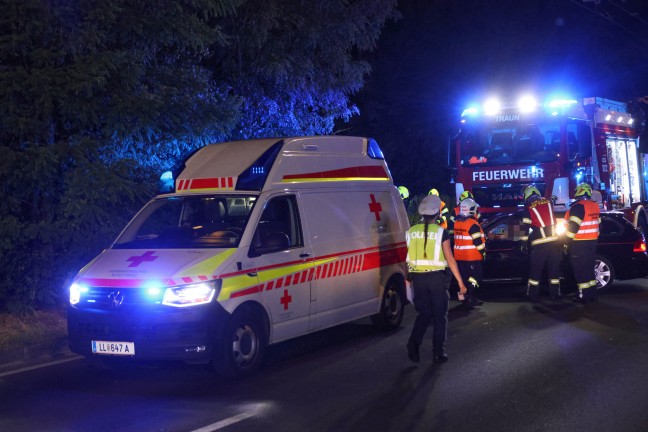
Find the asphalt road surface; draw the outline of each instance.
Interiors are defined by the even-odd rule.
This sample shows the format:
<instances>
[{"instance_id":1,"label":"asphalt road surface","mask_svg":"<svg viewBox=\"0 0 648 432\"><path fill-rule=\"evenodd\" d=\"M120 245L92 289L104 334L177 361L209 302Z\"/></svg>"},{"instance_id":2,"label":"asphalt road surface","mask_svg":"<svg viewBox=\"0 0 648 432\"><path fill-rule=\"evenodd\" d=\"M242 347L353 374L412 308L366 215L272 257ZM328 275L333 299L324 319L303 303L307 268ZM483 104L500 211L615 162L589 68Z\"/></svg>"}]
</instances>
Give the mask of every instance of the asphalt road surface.
<instances>
[{"instance_id":1,"label":"asphalt road surface","mask_svg":"<svg viewBox=\"0 0 648 432\"><path fill-rule=\"evenodd\" d=\"M0 375L0 431L354 431L537 431L640 432L648 429L648 279L619 283L611 292L601 295L599 303L585 306L565 302L545 300L536 305L527 304L504 289L485 297L487 304L471 312L459 310L456 301L451 302L448 349L449 363L434 366L431 356L431 330L421 348L422 361L417 366L408 360L405 347L416 312L408 305L402 329L389 334L375 332L367 319L270 347L263 370L253 377L231 383L216 376L205 367L171 364L103 370L78 359L33 369Z\"/></svg>"}]
</instances>

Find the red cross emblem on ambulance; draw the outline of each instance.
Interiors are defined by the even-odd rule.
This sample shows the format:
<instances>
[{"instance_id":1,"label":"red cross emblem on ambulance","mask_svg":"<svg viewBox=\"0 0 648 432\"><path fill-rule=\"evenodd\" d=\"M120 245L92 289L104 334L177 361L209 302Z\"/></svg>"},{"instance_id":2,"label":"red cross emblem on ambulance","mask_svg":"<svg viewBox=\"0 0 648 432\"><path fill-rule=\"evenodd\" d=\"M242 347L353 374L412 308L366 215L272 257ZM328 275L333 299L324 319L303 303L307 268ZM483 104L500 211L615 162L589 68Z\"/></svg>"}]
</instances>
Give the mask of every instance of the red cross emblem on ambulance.
<instances>
[{"instance_id":1,"label":"red cross emblem on ambulance","mask_svg":"<svg viewBox=\"0 0 648 432\"><path fill-rule=\"evenodd\" d=\"M370 197L371 201L369 204L369 208L370 212L374 213L376 218L376 221L380 221L380 213L382 209L381 203L376 201L374 194L370 194Z\"/></svg>"}]
</instances>

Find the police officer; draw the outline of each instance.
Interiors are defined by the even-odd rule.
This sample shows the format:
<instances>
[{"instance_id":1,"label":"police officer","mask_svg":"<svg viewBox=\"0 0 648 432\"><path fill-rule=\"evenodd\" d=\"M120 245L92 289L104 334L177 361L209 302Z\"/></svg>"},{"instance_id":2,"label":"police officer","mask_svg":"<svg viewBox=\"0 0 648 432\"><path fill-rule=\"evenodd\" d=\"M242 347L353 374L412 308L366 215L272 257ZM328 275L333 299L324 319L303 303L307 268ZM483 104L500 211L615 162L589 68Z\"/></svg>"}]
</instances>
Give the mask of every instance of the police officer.
<instances>
[{"instance_id":1,"label":"police officer","mask_svg":"<svg viewBox=\"0 0 648 432\"><path fill-rule=\"evenodd\" d=\"M454 254L463 280L468 289L468 292L463 301L464 306L471 309L475 306L480 306L484 303L476 297L476 291L482 283L483 277L483 273L482 264L486 254L484 233L479 223L476 219L478 204L471 198L467 198L460 202L460 212L456 219L454 226Z\"/></svg>"},{"instance_id":2,"label":"police officer","mask_svg":"<svg viewBox=\"0 0 648 432\"><path fill-rule=\"evenodd\" d=\"M558 299L561 295L559 273L561 254L556 228L557 224L553 209L553 205L551 201L542 197L540 192L535 185L529 185L524 189L525 207L522 217L521 227L523 235L522 239L524 250L528 251L530 246L530 257L529 276L526 294L527 298L533 302L537 301L543 271L546 267L549 284L549 293L552 299Z\"/></svg>"},{"instance_id":3,"label":"police officer","mask_svg":"<svg viewBox=\"0 0 648 432\"><path fill-rule=\"evenodd\" d=\"M445 344L447 336L447 318L449 302L449 295L444 282L445 268L449 267L459 284L460 292L466 293L466 287L463 282L453 255L448 233L435 222L439 216L441 201L439 197L434 195L428 195L419 203L418 212L423 218L422 222L411 227L406 236L408 248L407 259L409 271L409 277L413 284L414 297L413 302L418 315L416 319L407 345L408 357L414 362L420 362L419 348L423 340L424 335L431 321L433 325L433 363L444 363L449 359L445 351Z\"/></svg>"},{"instance_id":4,"label":"police officer","mask_svg":"<svg viewBox=\"0 0 648 432\"><path fill-rule=\"evenodd\" d=\"M441 199L440 201L441 203L440 212L436 222L438 224L443 228L446 229L448 228L448 222L447 222L449 215L449 210L445 203ZM433 188L427 193L430 195L439 197L439 193L437 189Z\"/></svg>"},{"instance_id":5,"label":"police officer","mask_svg":"<svg viewBox=\"0 0 648 432\"><path fill-rule=\"evenodd\" d=\"M576 201L564 216L567 223L566 238L566 248L569 252L571 265L575 276L579 292L575 300L584 304L597 301L596 284L594 269L595 263L595 250L599 233L600 211L597 203L591 200L592 190L589 184L583 182L577 186L574 194Z\"/></svg>"}]
</instances>

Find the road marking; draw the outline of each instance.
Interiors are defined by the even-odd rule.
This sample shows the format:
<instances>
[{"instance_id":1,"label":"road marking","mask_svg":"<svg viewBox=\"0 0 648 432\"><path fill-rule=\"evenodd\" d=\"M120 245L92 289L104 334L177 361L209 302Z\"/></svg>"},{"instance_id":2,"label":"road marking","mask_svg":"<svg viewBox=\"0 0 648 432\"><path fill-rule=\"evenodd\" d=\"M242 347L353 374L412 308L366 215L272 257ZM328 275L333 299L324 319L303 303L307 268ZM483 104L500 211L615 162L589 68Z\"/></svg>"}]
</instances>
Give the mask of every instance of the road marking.
<instances>
[{"instance_id":1,"label":"road marking","mask_svg":"<svg viewBox=\"0 0 648 432\"><path fill-rule=\"evenodd\" d=\"M0 373L0 378L3 377L12 375L24 372L42 368L50 366L64 363L77 360L83 358L82 356L74 356L67 358L63 359L40 364L23 368Z\"/></svg>"},{"instance_id":2,"label":"road marking","mask_svg":"<svg viewBox=\"0 0 648 432\"><path fill-rule=\"evenodd\" d=\"M231 425L239 422L256 415L256 412L245 412L229 418L228 418L204 427L197 429L191 432L213 432L224 428Z\"/></svg>"}]
</instances>

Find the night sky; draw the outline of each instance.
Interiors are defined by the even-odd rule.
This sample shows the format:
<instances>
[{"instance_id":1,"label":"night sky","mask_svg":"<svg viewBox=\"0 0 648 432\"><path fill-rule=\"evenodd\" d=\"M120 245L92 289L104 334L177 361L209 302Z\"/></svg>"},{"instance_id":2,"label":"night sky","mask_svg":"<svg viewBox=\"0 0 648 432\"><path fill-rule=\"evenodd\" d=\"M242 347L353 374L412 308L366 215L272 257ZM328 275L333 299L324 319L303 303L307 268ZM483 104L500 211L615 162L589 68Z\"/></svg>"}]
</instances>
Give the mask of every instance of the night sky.
<instances>
[{"instance_id":1,"label":"night sky","mask_svg":"<svg viewBox=\"0 0 648 432\"><path fill-rule=\"evenodd\" d=\"M449 194L453 192L449 179L446 148L449 137L456 129L456 124L463 109L472 102L479 102L491 95L514 98L522 92L531 92L540 97L558 92L576 98L595 96L624 101L648 95L648 1L642 0L490 0L441 0L401 0L398 7L404 18L386 25L377 49L368 57L373 69L364 90L354 98L362 114L349 124L339 126L345 134L370 136L377 139L384 151L397 184L404 184L414 193L422 193L434 186Z\"/></svg>"}]
</instances>

